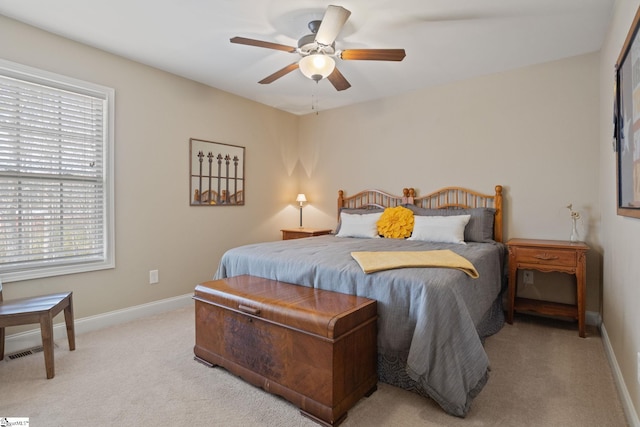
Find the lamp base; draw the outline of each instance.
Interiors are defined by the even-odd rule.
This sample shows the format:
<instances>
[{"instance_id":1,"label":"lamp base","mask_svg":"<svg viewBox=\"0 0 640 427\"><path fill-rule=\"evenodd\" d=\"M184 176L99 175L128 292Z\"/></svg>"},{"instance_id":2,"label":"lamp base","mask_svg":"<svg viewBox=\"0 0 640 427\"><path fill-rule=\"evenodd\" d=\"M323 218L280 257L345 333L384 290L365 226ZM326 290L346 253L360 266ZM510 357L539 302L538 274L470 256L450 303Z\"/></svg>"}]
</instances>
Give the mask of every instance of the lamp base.
<instances>
[{"instance_id":1,"label":"lamp base","mask_svg":"<svg viewBox=\"0 0 640 427\"><path fill-rule=\"evenodd\" d=\"M303 228L302 223L302 206L299 208L300 212L300 223L299 228Z\"/></svg>"}]
</instances>

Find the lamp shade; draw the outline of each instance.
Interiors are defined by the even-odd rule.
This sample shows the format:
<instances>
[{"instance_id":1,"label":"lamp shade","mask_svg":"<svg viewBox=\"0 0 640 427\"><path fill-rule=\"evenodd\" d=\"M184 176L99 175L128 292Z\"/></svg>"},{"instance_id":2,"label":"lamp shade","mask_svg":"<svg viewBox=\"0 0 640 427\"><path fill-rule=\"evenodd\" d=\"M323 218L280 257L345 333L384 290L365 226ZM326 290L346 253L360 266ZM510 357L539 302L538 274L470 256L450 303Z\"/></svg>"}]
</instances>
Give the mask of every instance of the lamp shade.
<instances>
[{"instance_id":1,"label":"lamp shade","mask_svg":"<svg viewBox=\"0 0 640 427\"><path fill-rule=\"evenodd\" d=\"M299 62L299 69L305 76L317 82L318 81L330 75L335 70L335 62L332 57L322 54L312 54L302 58Z\"/></svg>"}]
</instances>

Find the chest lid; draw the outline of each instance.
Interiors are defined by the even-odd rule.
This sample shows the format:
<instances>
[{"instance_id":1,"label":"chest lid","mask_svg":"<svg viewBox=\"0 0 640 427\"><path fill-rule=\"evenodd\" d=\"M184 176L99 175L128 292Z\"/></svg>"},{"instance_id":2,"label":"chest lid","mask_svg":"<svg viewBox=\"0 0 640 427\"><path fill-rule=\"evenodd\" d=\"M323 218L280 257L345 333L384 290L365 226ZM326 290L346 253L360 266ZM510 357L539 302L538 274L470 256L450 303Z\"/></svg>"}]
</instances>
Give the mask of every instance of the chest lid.
<instances>
[{"instance_id":1,"label":"chest lid","mask_svg":"<svg viewBox=\"0 0 640 427\"><path fill-rule=\"evenodd\" d=\"M370 319L375 319L377 315L377 305L375 300L362 297L323 290L247 275L243 275L203 283L196 286L194 296L197 301L213 304L288 327L331 339L336 339Z\"/></svg>"}]
</instances>

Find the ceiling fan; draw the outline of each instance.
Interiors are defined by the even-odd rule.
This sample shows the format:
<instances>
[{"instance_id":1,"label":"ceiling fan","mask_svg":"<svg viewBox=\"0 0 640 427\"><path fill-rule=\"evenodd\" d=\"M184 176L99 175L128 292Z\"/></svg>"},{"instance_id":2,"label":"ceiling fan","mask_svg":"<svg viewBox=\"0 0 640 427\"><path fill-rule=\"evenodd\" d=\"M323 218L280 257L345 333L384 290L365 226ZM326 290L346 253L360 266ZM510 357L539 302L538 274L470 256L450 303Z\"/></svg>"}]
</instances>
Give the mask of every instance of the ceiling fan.
<instances>
[{"instance_id":1,"label":"ceiling fan","mask_svg":"<svg viewBox=\"0 0 640 427\"><path fill-rule=\"evenodd\" d=\"M329 5L322 19L312 21L307 25L312 33L299 38L297 47L242 37L234 37L230 39L231 43L242 44L300 54L301 59L281 69L261 80L259 84L269 84L298 68L307 77L318 82L326 77L338 91L348 89L351 85L336 67L334 57L346 60L402 61L406 55L404 49L358 49L336 50L335 45L335 40L352 12L340 6Z\"/></svg>"}]
</instances>

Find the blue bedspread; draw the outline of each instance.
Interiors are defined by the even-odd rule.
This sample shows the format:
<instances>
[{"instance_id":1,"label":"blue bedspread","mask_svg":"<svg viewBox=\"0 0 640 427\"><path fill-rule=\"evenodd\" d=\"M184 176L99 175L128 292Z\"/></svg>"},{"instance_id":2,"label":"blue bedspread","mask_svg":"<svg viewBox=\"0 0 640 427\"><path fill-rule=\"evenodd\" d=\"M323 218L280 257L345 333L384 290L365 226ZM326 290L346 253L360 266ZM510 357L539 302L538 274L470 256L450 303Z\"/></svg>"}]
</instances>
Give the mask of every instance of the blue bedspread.
<instances>
[{"instance_id":1,"label":"blue bedspread","mask_svg":"<svg viewBox=\"0 0 640 427\"><path fill-rule=\"evenodd\" d=\"M487 382L489 362L482 343L484 335L496 332L502 326L503 318L500 307L505 251L504 245L497 243L444 244L381 238L375 239L341 238L329 235L310 238L253 244L232 249L223 254L215 279L246 274L312 287L371 298L378 301L378 354L380 380L431 396L449 414L464 417L467 413L473 399ZM349 254L353 251L418 251L448 248L472 262L480 276L475 280L459 270L441 268L404 268L365 274L357 263Z\"/></svg>"}]
</instances>

